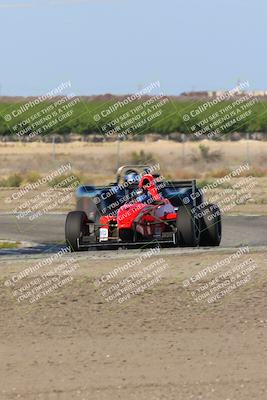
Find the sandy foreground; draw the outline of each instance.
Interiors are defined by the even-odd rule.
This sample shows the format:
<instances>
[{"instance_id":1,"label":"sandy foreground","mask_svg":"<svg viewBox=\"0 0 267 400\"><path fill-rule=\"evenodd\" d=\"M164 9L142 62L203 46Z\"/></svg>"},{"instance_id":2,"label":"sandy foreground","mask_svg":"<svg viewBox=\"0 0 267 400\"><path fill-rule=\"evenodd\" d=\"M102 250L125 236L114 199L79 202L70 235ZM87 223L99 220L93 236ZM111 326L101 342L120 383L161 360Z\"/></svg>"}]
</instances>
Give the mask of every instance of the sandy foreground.
<instances>
[{"instance_id":1,"label":"sandy foreground","mask_svg":"<svg viewBox=\"0 0 267 400\"><path fill-rule=\"evenodd\" d=\"M95 400L132 399L153 400L159 399L178 400L200 399L223 400L263 399L267 397L266 364L267 337L266 333L267 319L266 300L267 288L267 249L252 249L234 259L237 248L218 251L198 251L165 249L158 253L131 251L82 253L78 255L67 254L47 265L39 268L20 279L22 271L38 264L40 257L1 259L1 372L2 380L0 399ZM29 303L33 298L25 294L39 285L39 300ZM53 278L66 282L53 291L49 279ZM229 279L237 286L222 296L223 290L229 290ZM209 303L208 299L220 294L221 298ZM202 272L207 267L213 267L213 272ZM126 285L130 282L134 285L127 292ZM144 284L148 285L145 291L140 291ZM218 261L222 261L223 265L218 266ZM118 288L126 290L118 293ZM130 298L124 299L129 292Z\"/></svg>"}]
</instances>

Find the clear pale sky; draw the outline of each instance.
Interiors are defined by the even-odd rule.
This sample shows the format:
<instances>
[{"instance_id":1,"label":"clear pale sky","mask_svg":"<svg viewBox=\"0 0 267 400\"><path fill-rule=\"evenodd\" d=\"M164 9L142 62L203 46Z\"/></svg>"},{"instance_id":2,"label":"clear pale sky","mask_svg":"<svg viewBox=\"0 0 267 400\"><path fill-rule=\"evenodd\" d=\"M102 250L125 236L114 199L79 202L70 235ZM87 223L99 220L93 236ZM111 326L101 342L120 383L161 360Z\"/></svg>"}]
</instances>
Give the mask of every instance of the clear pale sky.
<instances>
[{"instance_id":1,"label":"clear pale sky","mask_svg":"<svg viewBox=\"0 0 267 400\"><path fill-rule=\"evenodd\" d=\"M195 90L232 89L238 81L248 80L252 89L267 89L266 75L267 71L266 39L267 27L267 0L261 0L82 0L46 0L0 0L1 61L0 66L0 75L1 95L37 95L45 93L65 81L70 80L75 94L83 95L111 93L122 94L134 92L153 81L159 80L166 94L178 94L183 91Z\"/></svg>"}]
</instances>

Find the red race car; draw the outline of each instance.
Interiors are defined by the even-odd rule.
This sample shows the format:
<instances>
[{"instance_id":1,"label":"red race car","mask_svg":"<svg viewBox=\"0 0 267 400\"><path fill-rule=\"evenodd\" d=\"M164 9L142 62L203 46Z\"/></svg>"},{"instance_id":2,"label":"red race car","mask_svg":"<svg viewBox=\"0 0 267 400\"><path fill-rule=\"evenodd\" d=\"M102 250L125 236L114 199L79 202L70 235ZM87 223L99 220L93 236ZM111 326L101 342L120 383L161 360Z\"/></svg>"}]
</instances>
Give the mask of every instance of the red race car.
<instances>
[{"instance_id":1,"label":"red race car","mask_svg":"<svg viewBox=\"0 0 267 400\"><path fill-rule=\"evenodd\" d=\"M168 199L164 199L158 192L152 175L146 174L141 179L139 183L139 190L136 191L137 196L135 200L130 201L119 208L115 216L109 215L100 217L100 221L99 242L111 240L115 237L111 235L116 231L116 238L122 242L130 244L143 241L144 240L149 241L167 239L172 243L176 240L175 235L177 231L176 226L176 221L177 215L175 209Z\"/></svg>"},{"instance_id":2,"label":"red race car","mask_svg":"<svg viewBox=\"0 0 267 400\"><path fill-rule=\"evenodd\" d=\"M138 246L148 244L152 244L195 247L199 245L210 246L218 246L221 240L221 218L219 208L215 205L205 205L199 214L196 202L197 192L195 181L174 182L159 192L159 180L150 173L144 173L131 183L131 188L126 196L124 187L123 196L118 192L123 186L98 187L97 192L95 187L88 186L84 196L80 195L78 204L86 204L89 195L90 204L94 204L95 211L99 202L96 193L100 193L99 197L103 202L109 200L109 207L102 205L100 216L96 218L92 208L88 211L89 207L85 207L87 212L78 210L70 212L67 217L65 228L66 242L75 251L92 248L111 248ZM190 192L195 204L185 204L184 196ZM169 198L162 195L163 191Z\"/></svg>"}]
</instances>

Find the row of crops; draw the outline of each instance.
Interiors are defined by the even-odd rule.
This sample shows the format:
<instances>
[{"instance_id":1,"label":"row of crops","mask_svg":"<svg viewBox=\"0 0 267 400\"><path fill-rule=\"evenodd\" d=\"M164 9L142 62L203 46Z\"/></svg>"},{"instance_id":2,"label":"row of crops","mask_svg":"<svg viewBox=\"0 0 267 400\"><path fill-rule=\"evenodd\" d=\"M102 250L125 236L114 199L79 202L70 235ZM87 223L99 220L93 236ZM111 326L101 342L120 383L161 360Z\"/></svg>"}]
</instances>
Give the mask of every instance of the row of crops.
<instances>
[{"instance_id":1,"label":"row of crops","mask_svg":"<svg viewBox=\"0 0 267 400\"><path fill-rule=\"evenodd\" d=\"M116 98L112 100L97 100L90 101L78 98L64 99L58 98L54 100L32 104L28 101L13 103L0 103L0 135L18 135L18 136L74 133L87 135L100 132L107 135L118 134L158 133L167 134L172 132L209 134L214 131L221 133L238 132L267 132L267 102L251 100L245 102L229 101L219 102L210 106L205 100L199 101L182 101L166 98L159 98L152 100L148 98L127 102Z\"/></svg>"}]
</instances>

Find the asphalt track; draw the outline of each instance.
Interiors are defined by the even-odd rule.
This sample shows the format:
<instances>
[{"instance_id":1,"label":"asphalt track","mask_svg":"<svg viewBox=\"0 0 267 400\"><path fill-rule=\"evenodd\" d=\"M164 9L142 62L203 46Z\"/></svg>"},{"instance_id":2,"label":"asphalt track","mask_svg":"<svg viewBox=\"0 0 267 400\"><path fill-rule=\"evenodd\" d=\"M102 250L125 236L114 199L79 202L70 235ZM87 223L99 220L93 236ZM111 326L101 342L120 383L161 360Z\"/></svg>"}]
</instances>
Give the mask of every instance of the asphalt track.
<instances>
[{"instance_id":1,"label":"asphalt track","mask_svg":"<svg viewBox=\"0 0 267 400\"><path fill-rule=\"evenodd\" d=\"M0 250L0 255L19 254L37 254L54 252L64 244L64 224L66 215L61 213L55 214L47 214L31 222L28 218L18 219L16 215L12 214L6 214L2 213L0 216L0 239L21 241L26 242L24 248L17 250ZM223 227L223 237L220 249L237 247L241 246L258 247L267 246L267 216L252 216L239 215L235 216L224 216L222 225Z\"/></svg>"}]
</instances>

